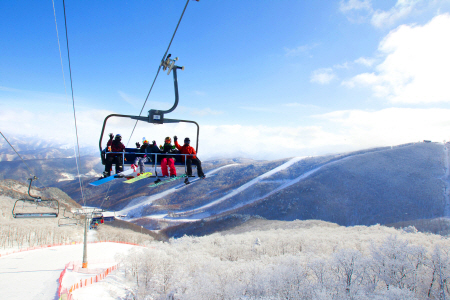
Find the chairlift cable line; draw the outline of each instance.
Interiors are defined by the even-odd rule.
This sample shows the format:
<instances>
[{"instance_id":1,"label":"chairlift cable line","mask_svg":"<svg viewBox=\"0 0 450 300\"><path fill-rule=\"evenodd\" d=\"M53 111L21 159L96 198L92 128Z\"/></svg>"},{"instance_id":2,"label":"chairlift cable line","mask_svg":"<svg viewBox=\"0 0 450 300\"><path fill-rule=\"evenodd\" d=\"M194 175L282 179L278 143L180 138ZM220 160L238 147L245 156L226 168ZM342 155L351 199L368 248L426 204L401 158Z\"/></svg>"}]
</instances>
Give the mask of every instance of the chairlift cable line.
<instances>
[{"instance_id":1,"label":"chairlift cable line","mask_svg":"<svg viewBox=\"0 0 450 300\"><path fill-rule=\"evenodd\" d=\"M107 191L105 195L105 197L102 201L102 203L101 203L99 208L101 209L104 202L107 198L109 196L107 196L109 192L111 185L112 184L110 184Z\"/></svg>"},{"instance_id":2,"label":"chairlift cable line","mask_svg":"<svg viewBox=\"0 0 450 300\"><path fill-rule=\"evenodd\" d=\"M82 184L82 180L80 174L80 170L78 161L81 161L80 154L79 140L78 133L76 114L75 103L74 97L73 82L71 70L70 54L69 47L68 35L67 22L65 4L65 0L63 0L64 19L65 23L66 42L69 68L70 81L71 87L72 103L73 109L73 113L75 125L75 129L77 146L78 154L77 169L80 187L81 195L84 206L86 205L86 201L84 195Z\"/></svg>"},{"instance_id":3,"label":"chairlift cable line","mask_svg":"<svg viewBox=\"0 0 450 300\"><path fill-rule=\"evenodd\" d=\"M166 51L161 61L164 61L173 41L174 38L180 24L185 12L190 0L187 0L186 4L180 17L174 32L168 46ZM158 68L157 72L150 89L145 100L140 112L139 117L142 113L147 102L154 85L157 78L159 74L161 67L161 63ZM138 122L138 120L137 119L129 139L127 143L127 147L129 144L136 127Z\"/></svg>"},{"instance_id":4,"label":"chairlift cable line","mask_svg":"<svg viewBox=\"0 0 450 300\"><path fill-rule=\"evenodd\" d=\"M67 89L64 71L63 65L62 54L60 43L59 33L57 25L56 11L55 10L54 0L52 0L54 16L55 20L55 25L57 37L58 46L60 59L62 73L64 88L66 97L66 101L69 114L70 112L69 102L68 100ZM78 165L78 159L76 155L76 150L75 143L73 143L74 154L75 156L77 167Z\"/></svg>"},{"instance_id":5,"label":"chairlift cable line","mask_svg":"<svg viewBox=\"0 0 450 300\"><path fill-rule=\"evenodd\" d=\"M30 173L29 175L34 177L38 180L39 180L34 174L34 173L29 166L16 150L8 140L3 134L0 130L0 133L9 145L14 151L22 161L25 165L29 171ZM46 190L47 188L41 181L40 183Z\"/></svg>"},{"instance_id":6,"label":"chairlift cable line","mask_svg":"<svg viewBox=\"0 0 450 300\"><path fill-rule=\"evenodd\" d=\"M67 92L67 88L64 71L62 56L59 34L57 23L56 12L55 7L54 0L52 0L55 23L55 26L57 37L58 46L60 59L64 87L68 112L70 113L70 109ZM76 151L75 142L73 142L73 147L76 164L77 168L78 175L80 178L79 165L78 159Z\"/></svg>"}]
</instances>

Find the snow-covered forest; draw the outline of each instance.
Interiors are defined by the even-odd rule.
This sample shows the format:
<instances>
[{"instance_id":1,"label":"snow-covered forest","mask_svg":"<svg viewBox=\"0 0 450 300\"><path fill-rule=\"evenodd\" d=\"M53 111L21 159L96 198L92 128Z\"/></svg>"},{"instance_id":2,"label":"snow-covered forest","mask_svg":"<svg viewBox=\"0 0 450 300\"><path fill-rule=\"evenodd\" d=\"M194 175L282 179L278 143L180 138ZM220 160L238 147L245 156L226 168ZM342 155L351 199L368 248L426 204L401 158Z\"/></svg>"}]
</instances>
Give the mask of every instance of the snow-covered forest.
<instances>
[{"instance_id":1,"label":"snow-covered forest","mask_svg":"<svg viewBox=\"0 0 450 300\"><path fill-rule=\"evenodd\" d=\"M256 230L237 234L215 234L208 236L173 239L168 243L154 243L149 248L135 249L130 253L119 258L125 281L133 288L126 299L402 299L444 299L449 297L450 259L450 240L437 235L419 233L412 227L399 230L378 225L370 226L343 227L320 221L294 221L285 223L286 229Z\"/></svg>"}]
</instances>

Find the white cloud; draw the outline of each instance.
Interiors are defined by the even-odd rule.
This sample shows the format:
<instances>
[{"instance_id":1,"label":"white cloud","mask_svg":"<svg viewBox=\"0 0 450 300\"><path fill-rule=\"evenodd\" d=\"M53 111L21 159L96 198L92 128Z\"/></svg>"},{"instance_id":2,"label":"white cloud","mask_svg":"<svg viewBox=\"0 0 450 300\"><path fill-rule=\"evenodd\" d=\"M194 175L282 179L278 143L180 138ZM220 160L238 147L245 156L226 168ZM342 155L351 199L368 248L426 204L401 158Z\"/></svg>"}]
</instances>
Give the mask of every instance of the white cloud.
<instances>
[{"instance_id":1,"label":"white cloud","mask_svg":"<svg viewBox=\"0 0 450 300\"><path fill-rule=\"evenodd\" d=\"M213 110L209 108L206 108L202 109L191 109L191 114L198 116L216 115L217 115L224 114L222 113L224 112L220 111Z\"/></svg>"},{"instance_id":2,"label":"white cloud","mask_svg":"<svg viewBox=\"0 0 450 300\"><path fill-rule=\"evenodd\" d=\"M353 10L372 10L371 0L349 0L347 1L341 1L340 4L340 11L345 13L346 12Z\"/></svg>"},{"instance_id":3,"label":"white cloud","mask_svg":"<svg viewBox=\"0 0 450 300\"><path fill-rule=\"evenodd\" d=\"M257 106L259 107L243 106L238 108L240 108L241 109L256 112L273 112L274 110L275 109L269 107L265 107Z\"/></svg>"},{"instance_id":4,"label":"white cloud","mask_svg":"<svg viewBox=\"0 0 450 300\"><path fill-rule=\"evenodd\" d=\"M373 12L372 5L370 0L349 0L347 1L341 1L339 9L347 18L350 22L359 23L366 22L371 16Z\"/></svg>"},{"instance_id":5,"label":"white cloud","mask_svg":"<svg viewBox=\"0 0 450 300\"><path fill-rule=\"evenodd\" d=\"M382 146L394 145L427 139L440 142L450 138L450 109L422 109L390 108L371 112L358 110L338 111L315 116L317 123L310 126L259 126L225 125L220 126L202 125L200 129L199 148L199 157L203 160L220 157L247 157L257 159L275 159L295 156L318 155ZM51 112L36 113L19 109L4 111L0 111L0 121L2 131L8 136L23 135L30 135L46 140L57 141L71 145L74 141L74 130L72 116L60 114L55 115ZM192 124L173 124L155 125L140 121L130 141L130 146L144 138L162 143L165 136L190 137L194 146L196 142L196 126ZM112 112L96 110L77 113L80 147L97 147L104 118ZM110 118L107 123L103 145L105 145L108 133L121 133L127 145L135 120L119 118Z\"/></svg>"},{"instance_id":6,"label":"white cloud","mask_svg":"<svg viewBox=\"0 0 450 300\"><path fill-rule=\"evenodd\" d=\"M319 45L320 44L315 43L313 44L303 45L296 48L289 48L285 47L284 49L286 58L287 57L292 57L302 55L309 52L311 50Z\"/></svg>"},{"instance_id":7,"label":"white cloud","mask_svg":"<svg viewBox=\"0 0 450 300\"><path fill-rule=\"evenodd\" d=\"M0 91L13 92L21 92L21 90L10 88L2 86L0 86Z\"/></svg>"},{"instance_id":8,"label":"white cloud","mask_svg":"<svg viewBox=\"0 0 450 300\"><path fill-rule=\"evenodd\" d=\"M347 18L349 21L358 23L369 22L375 27L380 28L384 28L398 25L399 21L416 16L425 12L433 12L438 11L447 4L450 2L446 0L397 0L394 6L387 10L376 9L372 6L378 4L377 0L374 4L369 0L350 0L346 1L341 1L339 9Z\"/></svg>"},{"instance_id":9,"label":"white cloud","mask_svg":"<svg viewBox=\"0 0 450 300\"><path fill-rule=\"evenodd\" d=\"M208 94L206 92L202 91L193 91L192 93L197 96L205 96Z\"/></svg>"},{"instance_id":10,"label":"white cloud","mask_svg":"<svg viewBox=\"0 0 450 300\"><path fill-rule=\"evenodd\" d=\"M118 91L119 94L122 99L127 103L133 106L134 107L139 107L138 103L143 103L143 101L142 99L138 99L127 94L121 91Z\"/></svg>"},{"instance_id":11,"label":"white cloud","mask_svg":"<svg viewBox=\"0 0 450 300\"><path fill-rule=\"evenodd\" d=\"M390 145L419 141L426 139L441 142L450 138L450 120L448 117L450 113L450 109L423 109L401 108L390 108L377 111L365 111L357 110L337 111L330 113L321 115L316 117L329 123L339 131L349 144L361 148L365 148L377 146Z\"/></svg>"},{"instance_id":12,"label":"white cloud","mask_svg":"<svg viewBox=\"0 0 450 300\"><path fill-rule=\"evenodd\" d=\"M372 17L371 22L375 27L384 27L393 25L397 21L409 15L413 10L418 3L422 2L422 0L398 0L395 6L388 11L384 11L380 10L375 11Z\"/></svg>"},{"instance_id":13,"label":"white cloud","mask_svg":"<svg viewBox=\"0 0 450 300\"><path fill-rule=\"evenodd\" d=\"M375 63L375 59L371 58L367 58L361 57L359 58L354 61L355 63L369 67L370 67Z\"/></svg>"},{"instance_id":14,"label":"white cloud","mask_svg":"<svg viewBox=\"0 0 450 300\"><path fill-rule=\"evenodd\" d=\"M447 36L450 31L450 14L444 14L435 17L427 24L423 26L413 26L403 25L392 31L386 36L380 44L378 50L384 58L383 62L376 66L375 72L359 74L351 79L342 83L350 87L362 86L370 87L376 97L384 97L395 103L427 103L450 102L450 86L447 81L450 76L450 41Z\"/></svg>"},{"instance_id":15,"label":"white cloud","mask_svg":"<svg viewBox=\"0 0 450 300\"><path fill-rule=\"evenodd\" d=\"M261 126L223 125L225 126L202 126L202 136L200 140L201 148L201 156L206 158L222 156L229 157L245 157L268 160L316 153L318 149L323 149L328 148L325 152L330 151L329 144L333 145L340 142L340 136L325 131L319 126L300 126L296 127L280 126L275 127Z\"/></svg>"},{"instance_id":16,"label":"white cloud","mask_svg":"<svg viewBox=\"0 0 450 300\"><path fill-rule=\"evenodd\" d=\"M291 108L297 108L295 107L302 108L313 109L317 109L321 107L314 105L310 104L306 104L295 102L291 102L293 103L289 103L283 104L283 106Z\"/></svg>"},{"instance_id":17,"label":"white cloud","mask_svg":"<svg viewBox=\"0 0 450 300\"><path fill-rule=\"evenodd\" d=\"M314 83L324 84L328 84L329 83L336 77L332 68L323 68L321 69L316 70L312 73L310 81Z\"/></svg>"}]
</instances>

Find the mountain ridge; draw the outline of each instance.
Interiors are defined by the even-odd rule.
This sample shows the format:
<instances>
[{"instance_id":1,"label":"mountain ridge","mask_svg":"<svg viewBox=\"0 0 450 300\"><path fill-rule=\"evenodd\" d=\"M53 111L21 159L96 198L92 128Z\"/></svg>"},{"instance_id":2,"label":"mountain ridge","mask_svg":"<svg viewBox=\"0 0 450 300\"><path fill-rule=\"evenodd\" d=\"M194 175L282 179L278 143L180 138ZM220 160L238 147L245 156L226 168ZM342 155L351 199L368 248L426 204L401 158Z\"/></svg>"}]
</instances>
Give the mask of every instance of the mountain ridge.
<instances>
[{"instance_id":1,"label":"mountain ridge","mask_svg":"<svg viewBox=\"0 0 450 300\"><path fill-rule=\"evenodd\" d=\"M205 172L214 176L181 189L183 185L180 180L153 188L147 187L154 179L146 179L130 184L123 184L121 178L95 188L89 185L103 168L98 157L83 156L81 168L84 199L87 205L113 210L118 214L127 215L124 219L151 230L166 231L167 236L179 236L174 230L187 233L196 232L207 224L213 227L204 232L214 232L214 226L224 228L256 218L284 221L316 219L347 226L358 225L389 224L422 219L433 219L447 216L449 209L449 164L447 145L436 143L410 143L396 146L371 148L352 152L312 157L298 157L267 161L260 161L243 158L213 160L202 162ZM77 167L67 158L28 160L26 163L44 173L45 184L60 188L78 202L82 201L80 184L75 176ZM15 162L0 162L0 175L13 174L17 177L26 178L27 170L22 167L14 170Z\"/></svg>"}]
</instances>

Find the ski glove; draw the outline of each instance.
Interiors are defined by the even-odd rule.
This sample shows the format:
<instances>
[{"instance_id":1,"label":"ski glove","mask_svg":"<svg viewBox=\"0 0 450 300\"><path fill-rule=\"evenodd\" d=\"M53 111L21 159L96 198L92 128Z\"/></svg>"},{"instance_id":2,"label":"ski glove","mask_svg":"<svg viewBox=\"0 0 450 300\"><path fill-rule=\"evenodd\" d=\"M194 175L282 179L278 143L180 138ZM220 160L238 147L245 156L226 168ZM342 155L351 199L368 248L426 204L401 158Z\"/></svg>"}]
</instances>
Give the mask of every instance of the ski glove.
<instances>
[{"instance_id":1,"label":"ski glove","mask_svg":"<svg viewBox=\"0 0 450 300\"><path fill-rule=\"evenodd\" d=\"M178 140L177 136L174 136L174 141L176 142Z\"/></svg>"}]
</instances>

